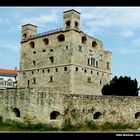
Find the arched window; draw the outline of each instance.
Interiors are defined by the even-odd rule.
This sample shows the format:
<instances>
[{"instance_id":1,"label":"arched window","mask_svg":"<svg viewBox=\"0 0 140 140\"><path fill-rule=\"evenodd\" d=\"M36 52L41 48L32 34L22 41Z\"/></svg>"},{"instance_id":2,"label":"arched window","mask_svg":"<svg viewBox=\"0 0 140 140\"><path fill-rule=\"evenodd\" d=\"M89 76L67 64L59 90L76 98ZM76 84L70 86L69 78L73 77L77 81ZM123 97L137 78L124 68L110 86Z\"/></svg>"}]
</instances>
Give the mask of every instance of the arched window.
<instances>
[{"instance_id":1,"label":"arched window","mask_svg":"<svg viewBox=\"0 0 140 140\"><path fill-rule=\"evenodd\" d=\"M27 36L27 34L25 32L23 35L24 40Z\"/></svg>"},{"instance_id":2,"label":"arched window","mask_svg":"<svg viewBox=\"0 0 140 140\"><path fill-rule=\"evenodd\" d=\"M138 113L135 113L135 119L140 119L140 112L136 112Z\"/></svg>"},{"instance_id":3,"label":"arched window","mask_svg":"<svg viewBox=\"0 0 140 140\"><path fill-rule=\"evenodd\" d=\"M2 85L3 87L4 83L4 79L2 78L0 78L0 85Z\"/></svg>"},{"instance_id":4,"label":"arched window","mask_svg":"<svg viewBox=\"0 0 140 140\"><path fill-rule=\"evenodd\" d=\"M43 41L45 45L48 45L49 43L49 39L48 38L44 38Z\"/></svg>"},{"instance_id":5,"label":"arched window","mask_svg":"<svg viewBox=\"0 0 140 140\"><path fill-rule=\"evenodd\" d=\"M10 79L8 79L7 84L7 86L13 86L13 81Z\"/></svg>"},{"instance_id":6,"label":"arched window","mask_svg":"<svg viewBox=\"0 0 140 140\"><path fill-rule=\"evenodd\" d=\"M54 63L54 57L52 56L49 58L51 63Z\"/></svg>"},{"instance_id":7,"label":"arched window","mask_svg":"<svg viewBox=\"0 0 140 140\"><path fill-rule=\"evenodd\" d=\"M20 110L17 108L15 108L11 111L14 113L15 117L20 117Z\"/></svg>"},{"instance_id":8,"label":"arched window","mask_svg":"<svg viewBox=\"0 0 140 140\"><path fill-rule=\"evenodd\" d=\"M85 44L87 40L86 36L83 36L82 39L82 43Z\"/></svg>"},{"instance_id":9,"label":"arched window","mask_svg":"<svg viewBox=\"0 0 140 140\"><path fill-rule=\"evenodd\" d=\"M75 22L75 27L78 28L78 22Z\"/></svg>"},{"instance_id":10,"label":"arched window","mask_svg":"<svg viewBox=\"0 0 140 140\"><path fill-rule=\"evenodd\" d=\"M72 22L68 21L66 23L66 27L70 27L70 23Z\"/></svg>"},{"instance_id":11,"label":"arched window","mask_svg":"<svg viewBox=\"0 0 140 140\"><path fill-rule=\"evenodd\" d=\"M93 41L92 43L92 47L94 47L94 49L97 45L96 41Z\"/></svg>"},{"instance_id":12,"label":"arched window","mask_svg":"<svg viewBox=\"0 0 140 140\"><path fill-rule=\"evenodd\" d=\"M30 42L30 46L31 48L35 48L35 44L32 40L32 42Z\"/></svg>"},{"instance_id":13,"label":"arched window","mask_svg":"<svg viewBox=\"0 0 140 140\"><path fill-rule=\"evenodd\" d=\"M96 112L95 114L94 112L93 119L100 119L102 117L102 113L100 112Z\"/></svg>"},{"instance_id":14,"label":"arched window","mask_svg":"<svg viewBox=\"0 0 140 140\"><path fill-rule=\"evenodd\" d=\"M62 34L60 34L57 38L59 42L64 41L65 41L65 36Z\"/></svg>"},{"instance_id":15,"label":"arched window","mask_svg":"<svg viewBox=\"0 0 140 140\"><path fill-rule=\"evenodd\" d=\"M54 112L51 112L50 117L50 119L54 120L59 119L57 120L61 119L61 115L60 112L56 111L52 111Z\"/></svg>"}]
</instances>

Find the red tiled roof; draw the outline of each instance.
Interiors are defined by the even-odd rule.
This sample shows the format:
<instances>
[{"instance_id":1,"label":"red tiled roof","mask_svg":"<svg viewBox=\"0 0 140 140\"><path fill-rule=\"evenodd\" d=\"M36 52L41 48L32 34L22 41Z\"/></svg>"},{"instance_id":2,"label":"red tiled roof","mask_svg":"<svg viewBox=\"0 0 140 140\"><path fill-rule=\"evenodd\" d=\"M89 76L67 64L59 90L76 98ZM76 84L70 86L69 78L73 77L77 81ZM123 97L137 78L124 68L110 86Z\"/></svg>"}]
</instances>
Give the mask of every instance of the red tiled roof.
<instances>
[{"instance_id":1,"label":"red tiled roof","mask_svg":"<svg viewBox=\"0 0 140 140\"><path fill-rule=\"evenodd\" d=\"M15 70L4 69L0 69L0 73L7 74L17 74L17 71Z\"/></svg>"}]
</instances>

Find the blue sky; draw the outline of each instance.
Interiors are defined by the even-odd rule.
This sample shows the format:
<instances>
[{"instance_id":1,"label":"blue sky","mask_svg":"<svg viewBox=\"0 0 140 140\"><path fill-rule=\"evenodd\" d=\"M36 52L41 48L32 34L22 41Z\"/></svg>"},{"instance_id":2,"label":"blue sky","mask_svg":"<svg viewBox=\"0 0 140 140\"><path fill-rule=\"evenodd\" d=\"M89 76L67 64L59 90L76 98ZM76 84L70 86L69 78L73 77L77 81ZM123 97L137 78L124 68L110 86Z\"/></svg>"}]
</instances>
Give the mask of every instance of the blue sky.
<instances>
[{"instance_id":1,"label":"blue sky","mask_svg":"<svg viewBox=\"0 0 140 140\"><path fill-rule=\"evenodd\" d=\"M129 76L133 79L136 78L140 84L140 7L81 7L0 7L0 68L14 69L15 67L19 68L20 58L20 49L21 25L28 23L34 24L38 26L38 33L39 33L63 27L63 13L65 10L74 9L81 13L81 30L86 33L94 37L103 41L104 45L104 49L112 52L112 70L113 76Z\"/></svg>"}]
</instances>

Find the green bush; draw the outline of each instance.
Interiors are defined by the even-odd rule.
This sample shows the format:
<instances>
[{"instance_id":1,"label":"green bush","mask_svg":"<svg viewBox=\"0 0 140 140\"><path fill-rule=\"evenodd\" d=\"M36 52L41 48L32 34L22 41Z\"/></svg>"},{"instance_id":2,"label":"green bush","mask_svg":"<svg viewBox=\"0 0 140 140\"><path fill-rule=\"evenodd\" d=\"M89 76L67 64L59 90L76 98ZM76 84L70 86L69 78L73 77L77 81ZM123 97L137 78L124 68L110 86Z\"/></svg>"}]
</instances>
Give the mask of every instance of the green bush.
<instances>
[{"instance_id":1,"label":"green bush","mask_svg":"<svg viewBox=\"0 0 140 140\"><path fill-rule=\"evenodd\" d=\"M116 123L107 122L102 125L100 126L104 129L131 129L134 127L130 124L128 124Z\"/></svg>"},{"instance_id":2,"label":"green bush","mask_svg":"<svg viewBox=\"0 0 140 140\"><path fill-rule=\"evenodd\" d=\"M91 129L96 129L97 127L97 126L94 121L88 121L87 123L87 127Z\"/></svg>"}]
</instances>

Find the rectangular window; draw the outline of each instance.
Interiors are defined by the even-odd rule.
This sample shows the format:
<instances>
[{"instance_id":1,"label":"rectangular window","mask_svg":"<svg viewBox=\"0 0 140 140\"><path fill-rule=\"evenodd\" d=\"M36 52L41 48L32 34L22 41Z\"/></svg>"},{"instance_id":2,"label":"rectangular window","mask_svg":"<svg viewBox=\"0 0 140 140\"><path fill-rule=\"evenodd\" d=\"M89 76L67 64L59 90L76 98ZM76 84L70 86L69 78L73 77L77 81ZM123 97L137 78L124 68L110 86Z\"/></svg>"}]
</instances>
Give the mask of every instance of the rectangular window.
<instances>
[{"instance_id":1,"label":"rectangular window","mask_svg":"<svg viewBox=\"0 0 140 140\"><path fill-rule=\"evenodd\" d=\"M90 65L90 58L88 58L88 65Z\"/></svg>"},{"instance_id":2,"label":"rectangular window","mask_svg":"<svg viewBox=\"0 0 140 140\"><path fill-rule=\"evenodd\" d=\"M98 69L99 65L98 61L96 61L96 62L96 66Z\"/></svg>"},{"instance_id":3,"label":"rectangular window","mask_svg":"<svg viewBox=\"0 0 140 140\"><path fill-rule=\"evenodd\" d=\"M33 78L33 82L31 83L36 84L36 78Z\"/></svg>"},{"instance_id":4,"label":"rectangular window","mask_svg":"<svg viewBox=\"0 0 140 140\"><path fill-rule=\"evenodd\" d=\"M67 67L64 67L64 71L67 71Z\"/></svg>"},{"instance_id":5,"label":"rectangular window","mask_svg":"<svg viewBox=\"0 0 140 140\"><path fill-rule=\"evenodd\" d=\"M79 51L82 52L82 46L79 45Z\"/></svg>"},{"instance_id":6,"label":"rectangular window","mask_svg":"<svg viewBox=\"0 0 140 140\"><path fill-rule=\"evenodd\" d=\"M53 76L50 76L49 78L49 82L53 82Z\"/></svg>"},{"instance_id":7,"label":"rectangular window","mask_svg":"<svg viewBox=\"0 0 140 140\"><path fill-rule=\"evenodd\" d=\"M91 83L91 77L87 77L87 83Z\"/></svg>"},{"instance_id":8,"label":"rectangular window","mask_svg":"<svg viewBox=\"0 0 140 140\"><path fill-rule=\"evenodd\" d=\"M110 69L110 64L111 63L107 62L107 66L106 69Z\"/></svg>"}]
</instances>

